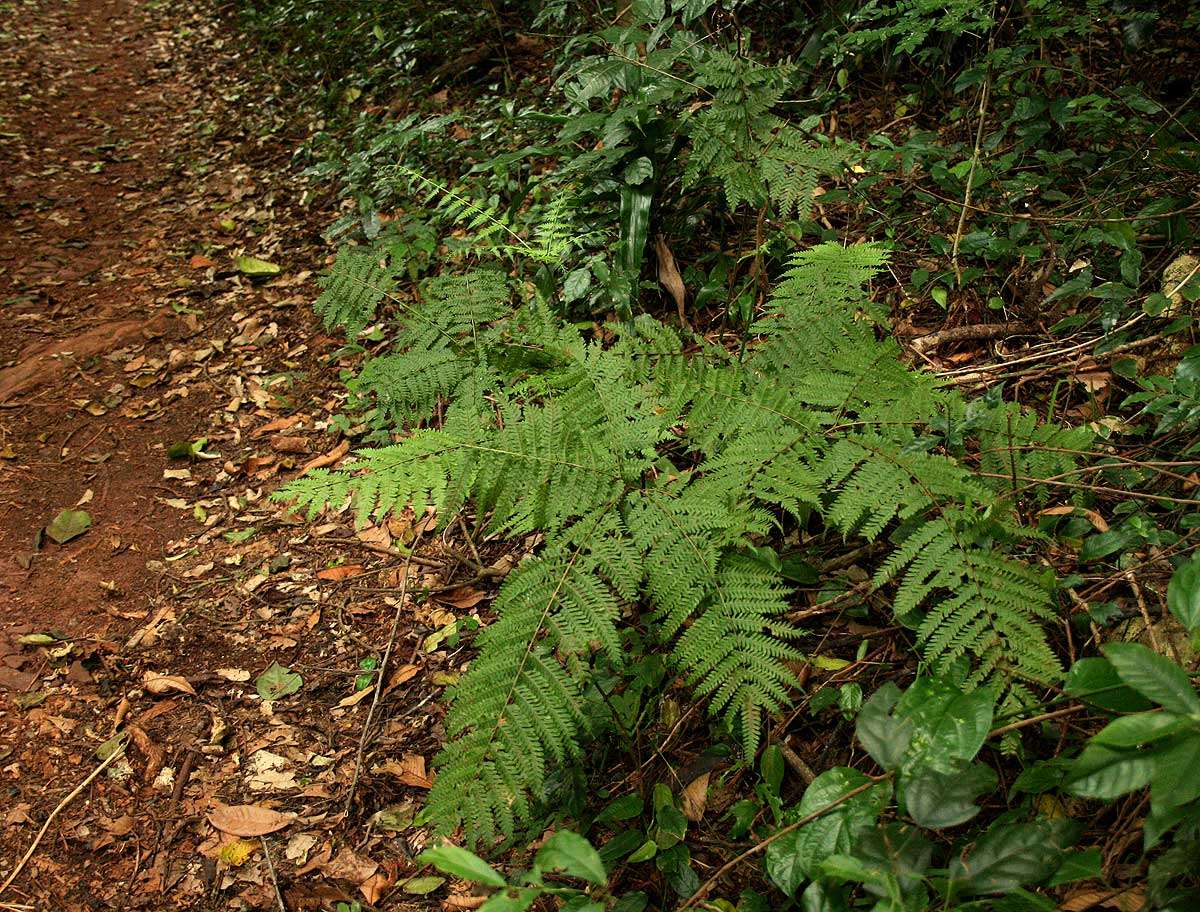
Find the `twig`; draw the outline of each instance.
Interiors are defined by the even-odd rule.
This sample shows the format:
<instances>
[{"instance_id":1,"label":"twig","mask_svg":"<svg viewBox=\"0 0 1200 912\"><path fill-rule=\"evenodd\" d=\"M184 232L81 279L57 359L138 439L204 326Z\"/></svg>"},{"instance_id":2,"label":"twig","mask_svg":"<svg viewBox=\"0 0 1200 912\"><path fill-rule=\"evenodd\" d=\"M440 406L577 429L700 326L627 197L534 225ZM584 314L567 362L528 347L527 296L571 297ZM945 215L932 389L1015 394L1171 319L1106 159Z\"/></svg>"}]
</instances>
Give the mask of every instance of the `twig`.
<instances>
[{"instance_id":1,"label":"twig","mask_svg":"<svg viewBox=\"0 0 1200 912\"><path fill-rule=\"evenodd\" d=\"M123 742L115 748L93 771L52 810L24 855L4 882L0 887L0 894L3 894L19 875L32 856L57 815L89 785L116 759L124 754L125 747Z\"/></svg>"},{"instance_id":2,"label":"twig","mask_svg":"<svg viewBox=\"0 0 1200 912\"><path fill-rule=\"evenodd\" d=\"M283 896L280 889L274 865L273 864L265 836L260 836L261 842L280 912L287 912L287 910Z\"/></svg>"},{"instance_id":3,"label":"twig","mask_svg":"<svg viewBox=\"0 0 1200 912\"><path fill-rule=\"evenodd\" d=\"M1140 586L1137 581L1134 571L1130 568L1127 572L1127 578L1139 609L1140 614L1146 625L1147 634L1152 648L1156 652L1162 654L1163 652L1158 636L1151 618ZM1175 656L1177 662L1179 657Z\"/></svg>"},{"instance_id":4,"label":"twig","mask_svg":"<svg viewBox=\"0 0 1200 912\"><path fill-rule=\"evenodd\" d=\"M987 736L988 739L996 738L1017 730L1048 720L1072 714L1088 707L1080 704L1061 709L1047 712L999 727L989 732Z\"/></svg>"},{"instance_id":5,"label":"twig","mask_svg":"<svg viewBox=\"0 0 1200 912\"><path fill-rule=\"evenodd\" d=\"M786 835L824 816L851 799L867 791L882 782L890 780L894 774L890 772L875 778L849 791L837 799L775 832L732 859L720 868L677 908L677 912L682 912L700 902L722 877L742 862L766 849L769 845Z\"/></svg>"},{"instance_id":6,"label":"twig","mask_svg":"<svg viewBox=\"0 0 1200 912\"><path fill-rule=\"evenodd\" d=\"M986 112L991 86L991 71L989 67L981 89L978 111L979 117L970 167L965 186L964 196L952 245L951 260L959 287L962 287L962 272L958 257L960 244L968 211L971 207L973 184L981 151L982 137L986 120ZM994 32L989 39L987 55L990 56L994 48Z\"/></svg>"},{"instance_id":7,"label":"twig","mask_svg":"<svg viewBox=\"0 0 1200 912\"><path fill-rule=\"evenodd\" d=\"M357 750L352 781L345 805L345 813L348 817L354 801L357 785L360 777L362 762L373 718L382 693L390 658L396 641L401 614L405 605L409 579L409 572L415 553L420 542L421 532L418 531L407 555L402 573L402 580L388 643L376 678L373 696L363 727Z\"/></svg>"},{"instance_id":8,"label":"twig","mask_svg":"<svg viewBox=\"0 0 1200 912\"><path fill-rule=\"evenodd\" d=\"M786 739L780 739L777 744L785 761L804 782L806 786L812 784L816 777L816 773L795 751L788 743Z\"/></svg>"}]
</instances>

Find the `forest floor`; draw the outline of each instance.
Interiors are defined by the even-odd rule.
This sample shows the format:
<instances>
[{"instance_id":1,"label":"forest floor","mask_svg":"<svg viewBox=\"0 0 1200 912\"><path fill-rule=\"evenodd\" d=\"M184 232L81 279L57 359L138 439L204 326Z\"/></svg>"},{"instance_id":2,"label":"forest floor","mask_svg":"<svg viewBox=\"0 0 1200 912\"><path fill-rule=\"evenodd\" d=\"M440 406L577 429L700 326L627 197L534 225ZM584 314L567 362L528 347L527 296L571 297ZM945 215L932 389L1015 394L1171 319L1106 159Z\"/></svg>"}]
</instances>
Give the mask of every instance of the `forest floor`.
<instances>
[{"instance_id":1,"label":"forest floor","mask_svg":"<svg viewBox=\"0 0 1200 912\"><path fill-rule=\"evenodd\" d=\"M420 532L403 523L356 533L349 519L312 528L267 499L278 482L313 464L334 465L349 449L321 420L337 406L337 342L320 334L309 307L327 251L318 234L332 216L319 198L305 204L290 158L298 136L270 106L271 87L251 80L231 28L188 4L143 5L125 0L26 4L0 47L0 773L0 910L322 908L353 900L399 908L435 903L400 886L416 847L394 834L411 824L440 720L436 695L457 671L454 649L427 637L485 595L452 583L454 566L427 557L421 585L443 590L419 608L405 607L387 680L360 765L359 746L372 694L370 673L387 646L402 559L396 547Z\"/></svg>"}]
</instances>

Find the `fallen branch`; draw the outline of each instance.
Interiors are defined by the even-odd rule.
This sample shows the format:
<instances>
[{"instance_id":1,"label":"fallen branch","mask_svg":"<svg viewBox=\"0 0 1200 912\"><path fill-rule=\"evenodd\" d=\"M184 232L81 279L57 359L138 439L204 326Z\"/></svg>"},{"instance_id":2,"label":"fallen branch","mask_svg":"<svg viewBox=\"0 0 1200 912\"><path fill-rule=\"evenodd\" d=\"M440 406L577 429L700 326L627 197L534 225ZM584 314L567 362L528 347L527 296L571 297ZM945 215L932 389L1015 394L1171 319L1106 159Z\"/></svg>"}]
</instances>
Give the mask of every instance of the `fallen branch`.
<instances>
[{"instance_id":1,"label":"fallen branch","mask_svg":"<svg viewBox=\"0 0 1200 912\"><path fill-rule=\"evenodd\" d=\"M1017 322L994 324L976 324L953 327L913 339L910 343L911 347L919 353L926 353L948 343L964 341L975 341L1027 333L1031 332L1028 324Z\"/></svg>"}]
</instances>

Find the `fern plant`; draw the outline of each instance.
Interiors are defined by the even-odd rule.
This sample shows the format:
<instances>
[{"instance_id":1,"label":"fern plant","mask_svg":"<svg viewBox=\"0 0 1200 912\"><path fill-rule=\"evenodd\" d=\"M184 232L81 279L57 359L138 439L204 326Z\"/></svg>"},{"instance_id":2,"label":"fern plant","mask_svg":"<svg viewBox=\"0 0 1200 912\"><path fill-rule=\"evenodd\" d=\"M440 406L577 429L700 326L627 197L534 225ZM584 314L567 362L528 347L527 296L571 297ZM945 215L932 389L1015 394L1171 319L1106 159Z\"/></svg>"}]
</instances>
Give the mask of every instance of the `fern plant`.
<instances>
[{"instance_id":1,"label":"fern plant","mask_svg":"<svg viewBox=\"0 0 1200 912\"><path fill-rule=\"evenodd\" d=\"M671 665L752 756L764 717L788 704L800 631L786 621L790 594L777 569L760 557L782 524L893 544L874 577L880 589L894 585L897 618L912 628L926 662L940 670L966 668L965 685L991 687L1008 702L1024 703L1061 673L1042 626L1055 617L1051 582L1016 558L1029 532L996 479L976 473L929 429L958 424L977 449L1030 453L1055 439L1032 419L999 406L972 416L959 396L902 364L895 343L878 338L862 286L886 259L882 247L823 245L795 255L756 326L761 342L738 357L683 335L647 315L616 327L609 343L591 340L536 298L517 303L503 275L482 271L426 282L411 301L399 301L394 350L367 362L356 384L409 433L391 446L364 450L342 471L314 471L277 494L314 512L351 501L361 522L405 507L434 508L444 523L467 503L494 533L543 535L540 552L511 573L499 590L495 620L478 639L479 655L449 697L448 744L439 757L426 812L443 833L463 827L473 842L489 843L530 816L551 766L574 760L594 727L583 701L596 662L622 669L621 631L630 616L640 616ZM365 297L358 283L326 287L354 289L325 307L355 328L389 286L380 280ZM363 253L349 251L352 266L362 270Z\"/></svg>"}]
</instances>

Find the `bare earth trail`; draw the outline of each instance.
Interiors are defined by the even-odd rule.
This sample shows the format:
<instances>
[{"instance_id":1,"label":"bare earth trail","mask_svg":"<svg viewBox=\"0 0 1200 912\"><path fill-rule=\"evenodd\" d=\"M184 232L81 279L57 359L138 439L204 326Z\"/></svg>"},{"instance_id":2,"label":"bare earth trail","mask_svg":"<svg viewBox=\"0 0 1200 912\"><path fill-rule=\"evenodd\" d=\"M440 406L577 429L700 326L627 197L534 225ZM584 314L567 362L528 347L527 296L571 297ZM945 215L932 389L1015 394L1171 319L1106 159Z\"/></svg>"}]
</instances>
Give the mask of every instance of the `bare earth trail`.
<instances>
[{"instance_id":1,"label":"bare earth trail","mask_svg":"<svg viewBox=\"0 0 1200 912\"><path fill-rule=\"evenodd\" d=\"M453 672L454 655L417 656L423 637L484 595L452 591L447 604L430 603L404 625L388 690L351 815L343 813L368 700L355 699L359 662L381 655L400 561L380 555L406 532L394 526L359 535L343 520L312 529L266 499L273 487L314 461L334 464L348 446L321 423L336 407L337 341L321 336L310 315L312 277L327 254L317 235L331 217L317 204L303 210L288 160L298 137L260 101L270 87L246 87L232 28L189 4L143 4L130 0L20 0L0 8L0 885L8 878L52 811L118 744L123 753L62 809L13 884L0 892L0 910L279 908L316 910L350 898L400 909L411 904L396 886L412 868L405 831L427 781L424 763L439 733L432 677ZM288 825L267 838L275 872L265 862L263 842L215 830L207 817L222 805L251 805L288 814ZM255 680L274 661L303 677L300 690L263 701ZM87 512L91 527L60 545L41 531L65 508ZM233 265L239 254L265 259L280 271L254 281ZM364 829L372 811L391 807L390 828ZM202 453L171 459L170 449L204 439Z\"/></svg>"}]
</instances>

